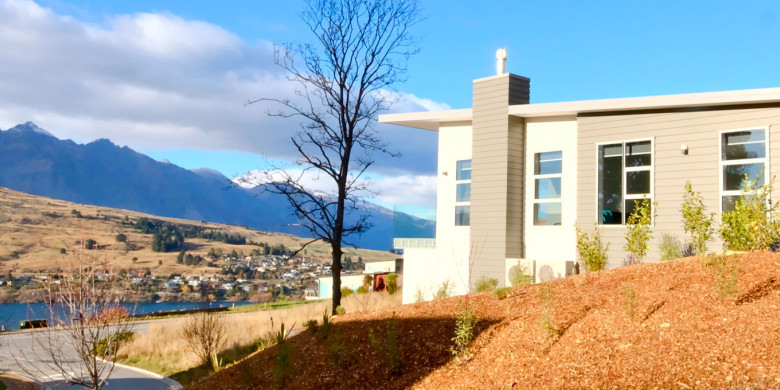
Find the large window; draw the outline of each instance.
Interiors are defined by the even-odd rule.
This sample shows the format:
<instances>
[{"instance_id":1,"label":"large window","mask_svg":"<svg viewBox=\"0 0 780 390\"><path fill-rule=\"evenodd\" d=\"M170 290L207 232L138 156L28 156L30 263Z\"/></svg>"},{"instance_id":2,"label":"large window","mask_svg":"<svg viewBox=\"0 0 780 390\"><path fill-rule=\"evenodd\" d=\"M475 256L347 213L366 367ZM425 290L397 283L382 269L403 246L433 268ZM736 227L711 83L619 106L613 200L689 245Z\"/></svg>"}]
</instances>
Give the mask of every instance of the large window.
<instances>
[{"instance_id":1,"label":"large window","mask_svg":"<svg viewBox=\"0 0 780 390\"><path fill-rule=\"evenodd\" d=\"M562 167L562 151L553 151L549 152L536 153L534 163L534 183L535 187L534 198L534 225L561 225L562 212L561 191Z\"/></svg>"},{"instance_id":2,"label":"large window","mask_svg":"<svg viewBox=\"0 0 780 390\"><path fill-rule=\"evenodd\" d=\"M720 143L721 147L721 212L733 210L736 200L740 198L742 189L745 183L745 174L751 181L758 178L758 185L764 184L767 166L767 143L765 129L755 129L751 130L730 131L721 133Z\"/></svg>"},{"instance_id":3,"label":"large window","mask_svg":"<svg viewBox=\"0 0 780 390\"><path fill-rule=\"evenodd\" d=\"M600 145L598 147L598 218L599 224L609 225L614 224L618 225L625 224L628 217L634 210L636 202L644 197L652 202L653 194L653 146L651 140L644 140Z\"/></svg>"},{"instance_id":4,"label":"large window","mask_svg":"<svg viewBox=\"0 0 780 390\"><path fill-rule=\"evenodd\" d=\"M459 160L456 164L456 192L455 215L455 226L470 226L470 207L471 185L471 160Z\"/></svg>"}]
</instances>

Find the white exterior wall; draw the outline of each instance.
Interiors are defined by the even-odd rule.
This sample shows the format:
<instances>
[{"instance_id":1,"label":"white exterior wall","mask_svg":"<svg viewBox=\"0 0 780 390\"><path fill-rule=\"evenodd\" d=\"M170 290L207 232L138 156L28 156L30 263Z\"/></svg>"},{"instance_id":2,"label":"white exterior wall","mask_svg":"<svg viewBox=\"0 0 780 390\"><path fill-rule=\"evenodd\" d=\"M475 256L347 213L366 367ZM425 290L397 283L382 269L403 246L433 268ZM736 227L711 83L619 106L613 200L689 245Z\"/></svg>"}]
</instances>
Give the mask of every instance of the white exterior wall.
<instances>
[{"instance_id":1,"label":"white exterior wall","mask_svg":"<svg viewBox=\"0 0 780 390\"><path fill-rule=\"evenodd\" d=\"M464 126L444 126L439 129L438 162L436 241L436 249L404 248L404 273L403 304L416 302L418 291L422 293L424 300L431 300L441 285L447 281L450 285L450 295L462 295L468 292L470 241L470 230L468 226L455 226L456 172L456 161L470 159L472 146L472 129L470 125Z\"/></svg>"},{"instance_id":2,"label":"white exterior wall","mask_svg":"<svg viewBox=\"0 0 780 390\"><path fill-rule=\"evenodd\" d=\"M395 260L391 260L387 261L371 262L365 264L364 274L369 274L387 272L395 272L395 264L396 264Z\"/></svg>"},{"instance_id":3,"label":"white exterior wall","mask_svg":"<svg viewBox=\"0 0 780 390\"><path fill-rule=\"evenodd\" d=\"M318 295L320 299L332 298L333 278L329 276L327 277L320 277L318 280ZM357 275L341 275L341 288L348 287L354 291L362 285L364 275L361 274Z\"/></svg>"},{"instance_id":4,"label":"white exterior wall","mask_svg":"<svg viewBox=\"0 0 780 390\"><path fill-rule=\"evenodd\" d=\"M526 198L525 224L525 258L530 260L545 261L555 261L576 260L576 234L575 225L577 214L577 123L576 118L557 117L559 118L529 118L526 123ZM534 200L535 192L534 169L534 159L536 153L553 151L562 150L562 176L561 180L562 222L560 226L534 226Z\"/></svg>"}]
</instances>

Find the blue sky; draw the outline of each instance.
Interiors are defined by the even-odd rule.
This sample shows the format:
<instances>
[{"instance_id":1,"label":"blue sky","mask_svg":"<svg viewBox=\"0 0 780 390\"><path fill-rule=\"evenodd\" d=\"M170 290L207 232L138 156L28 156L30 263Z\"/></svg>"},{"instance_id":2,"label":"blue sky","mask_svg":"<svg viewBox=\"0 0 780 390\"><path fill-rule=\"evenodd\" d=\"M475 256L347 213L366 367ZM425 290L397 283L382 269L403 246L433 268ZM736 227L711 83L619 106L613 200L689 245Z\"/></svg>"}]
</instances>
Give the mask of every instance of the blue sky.
<instances>
[{"instance_id":1,"label":"blue sky","mask_svg":"<svg viewBox=\"0 0 780 390\"><path fill-rule=\"evenodd\" d=\"M305 42L311 37L298 17L303 1L190 1L0 0L0 71L5 81L0 87L0 129L31 119L59 137L86 142L102 137L187 168L210 167L230 177L265 166L265 160L282 161L294 158L287 141L298 124L268 119L259 107L242 107L246 99L290 93L279 70L272 62L272 43ZM421 2L426 18L413 31L420 37L420 53L410 60L408 80L395 86L405 102L394 108L394 112L471 107L471 80L494 74L494 51L501 47L508 49L507 71L531 78L531 103L772 87L779 87L780 1L641 2L603 1L527 1L479 2L439 0ZM389 143L404 155L399 160L380 157L372 178L384 195L375 200L386 206L406 204L416 210L430 210L435 204L435 133L391 127L379 127Z\"/></svg>"}]
</instances>

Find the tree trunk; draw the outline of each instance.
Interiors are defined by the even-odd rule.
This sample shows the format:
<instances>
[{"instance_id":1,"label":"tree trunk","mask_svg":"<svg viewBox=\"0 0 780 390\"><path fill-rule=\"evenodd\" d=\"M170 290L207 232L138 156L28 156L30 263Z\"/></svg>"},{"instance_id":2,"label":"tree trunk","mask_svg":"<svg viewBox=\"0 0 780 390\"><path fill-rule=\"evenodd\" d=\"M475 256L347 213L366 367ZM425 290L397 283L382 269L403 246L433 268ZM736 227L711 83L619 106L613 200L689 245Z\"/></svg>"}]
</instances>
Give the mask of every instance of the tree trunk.
<instances>
[{"instance_id":1,"label":"tree trunk","mask_svg":"<svg viewBox=\"0 0 780 390\"><path fill-rule=\"evenodd\" d=\"M332 315L337 315L336 308L341 305L341 280L340 275L342 268L341 259L342 253L341 242L331 242L332 250L332 267L331 267L333 283L332 288Z\"/></svg>"}]
</instances>

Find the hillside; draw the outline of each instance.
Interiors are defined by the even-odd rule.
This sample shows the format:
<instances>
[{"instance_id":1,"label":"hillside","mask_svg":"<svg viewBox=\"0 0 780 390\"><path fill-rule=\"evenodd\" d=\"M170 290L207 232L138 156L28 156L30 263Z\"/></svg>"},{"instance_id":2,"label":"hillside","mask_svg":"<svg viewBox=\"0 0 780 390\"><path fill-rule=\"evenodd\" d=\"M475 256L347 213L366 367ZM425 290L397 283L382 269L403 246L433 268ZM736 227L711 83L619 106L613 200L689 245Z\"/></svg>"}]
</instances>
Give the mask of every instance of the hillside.
<instances>
[{"instance_id":1,"label":"hillside","mask_svg":"<svg viewBox=\"0 0 780 390\"><path fill-rule=\"evenodd\" d=\"M70 140L61 140L29 121L0 133L0 186L32 194L78 203L131 210L159 216L246 226L254 229L305 236L310 232L301 227L296 217L290 211L285 197L265 191L263 186L247 189L232 185L230 180L218 172L208 169L188 170L167 162L157 161L126 146L121 147L106 139L101 139L85 144L78 144ZM364 214L369 214L374 227L360 237L353 237L352 242L363 248L385 250L391 247L394 234L400 237L430 237L433 233L433 222L370 204L345 218L352 222Z\"/></svg>"},{"instance_id":2,"label":"hillside","mask_svg":"<svg viewBox=\"0 0 780 390\"><path fill-rule=\"evenodd\" d=\"M291 339L291 364L289 370L279 370L279 346L270 347L190 388L195 389L263 389L277 387L286 372L286 388L337 388L504 389L619 388L712 389L780 388L780 255L766 252L741 255L735 295L722 299L715 286L714 265L704 268L696 257L666 263L634 265L592 275L578 275L548 283L513 288L506 299L496 300L487 293L473 294L469 299L481 320L472 346L473 358L460 364L452 359L449 350L461 297L410 305L375 314L348 314L336 319L328 338L324 340L307 331ZM397 328L402 366L399 374L391 375L387 330ZM555 337L541 326L542 320L549 319L547 329L555 329ZM389 319L395 315L396 327Z\"/></svg>"},{"instance_id":3,"label":"hillside","mask_svg":"<svg viewBox=\"0 0 780 390\"><path fill-rule=\"evenodd\" d=\"M215 274L220 268L201 266L187 266L176 262L177 252L161 253L152 250L152 235L143 233L123 223L144 217L182 226L193 226L234 235L240 235L253 242L263 242L273 246L282 244L289 248L298 248L308 240L288 234L255 231L244 227L160 217L126 210L84 205L26 194L0 187L0 273L4 274L9 270L20 272L32 272L56 269L66 269L71 259L67 254L80 247L82 240L92 239L105 249L104 253L117 267L142 269L150 268L155 275L167 275L174 272L188 275ZM226 253L233 251L248 253L258 247L254 245L232 245L216 241L189 237L185 242L185 251L205 256L213 247ZM360 256L367 260L393 259L397 256L384 251L349 249L345 252L351 256ZM318 242L307 247L305 254L319 260L329 261L330 251L326 244ZM115 236L120 233L127 235L127 242L117 242ZM74 210L82 216L77 217ZM60 252L64 247L66 254Z\"/></svg>"}]
</instances>

